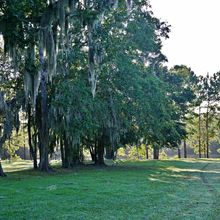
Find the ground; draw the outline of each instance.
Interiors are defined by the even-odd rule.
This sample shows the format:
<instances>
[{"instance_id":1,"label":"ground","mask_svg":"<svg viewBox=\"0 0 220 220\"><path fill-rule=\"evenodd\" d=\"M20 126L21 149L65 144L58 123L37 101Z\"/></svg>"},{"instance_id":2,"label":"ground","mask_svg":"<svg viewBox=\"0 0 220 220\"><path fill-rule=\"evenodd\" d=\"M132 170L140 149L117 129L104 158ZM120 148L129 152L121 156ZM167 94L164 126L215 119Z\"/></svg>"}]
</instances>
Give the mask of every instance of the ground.
<instances>
[{"instance_id":1,"label":"ground","mask_svg":"<svg viewBox=\"0 0 220 220\"><path fill-rule=\"evenodd\" d=\"M39 220L62 219L124 219L170 220L175 219L197 220L201 219L208 220L216 220L220 219L220 160L203 160L170 160L138 162L119 162L113 166L97 168L92 166L80 167L67 171L57 168L54 173L46 174L29 170L24 171L25 167L30 167L30 162L19 162L12 164L3 164L9 177L0 179L0 219L4 220L11 219L35 219Z\"/></svg>"}]
</instances>

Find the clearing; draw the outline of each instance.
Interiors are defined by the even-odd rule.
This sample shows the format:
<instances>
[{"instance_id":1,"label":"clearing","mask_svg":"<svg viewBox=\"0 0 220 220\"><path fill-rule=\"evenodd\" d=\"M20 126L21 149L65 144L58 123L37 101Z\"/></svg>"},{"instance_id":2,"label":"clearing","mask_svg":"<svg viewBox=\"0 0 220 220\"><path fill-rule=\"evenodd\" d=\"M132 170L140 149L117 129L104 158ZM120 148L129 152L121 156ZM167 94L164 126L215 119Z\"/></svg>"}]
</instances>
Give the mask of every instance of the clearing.
<instances>
[{"instance_id":1,"label":"clearing","mask_svg":"<svg viewBox=\"0 0 220 220\"><path fill-rule=\"evenodd\" d=\"M170 160L135 162L119 162L114 166L98 168L92 166L80 167L70 170L64 170L56 167L56 172L45 174L35 171L23 169L30 167L30 162L23 161L12 164L2 164L8 173L8 178L0 178L0 219L4 220L11 219L35 219L39 220L62 219L133 219L161 220L168 219L185 219L189 220L193 219L216 220L220 219L220 160Z\"/></svg>"}]
</instances>

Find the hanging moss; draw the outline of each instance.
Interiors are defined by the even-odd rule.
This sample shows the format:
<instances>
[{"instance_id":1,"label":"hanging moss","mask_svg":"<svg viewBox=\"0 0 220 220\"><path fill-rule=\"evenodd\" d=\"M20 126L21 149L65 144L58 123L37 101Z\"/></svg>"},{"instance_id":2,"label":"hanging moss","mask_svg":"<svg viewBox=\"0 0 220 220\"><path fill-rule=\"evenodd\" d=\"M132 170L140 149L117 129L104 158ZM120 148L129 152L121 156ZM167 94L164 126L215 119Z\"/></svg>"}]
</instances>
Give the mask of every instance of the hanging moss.
<instances>
[{"instance_id":1,"label":"hanging moss","mask_svg":"<svg viewBox=\"0 0 220 220\"><path fill-rule=\"evenodd\" d=\"M33 45L31 45L27 50L25 61L25 65L24 82L24 89L27 102L28 101L30 100L33 105L34 106L35 106L37 94L38 94L38 90L40 82L40 74L37 70L35 66L36 55L35 54L35 46Z\"/></svg>"},{"instance_id":2,"label":"hanging moss","mask_svg":"<svg viewBox=\"0 0 220 220\"><path fill-rule=\"evenodd\" d=\"M3 146L3 145L5 142L11 135L13 127L13 119L14 119L12 114L12 110L10 109L5 101L4 97L4 93L0 91L0 112L5 118L4 122L3 123L3 131L1 136L0 137L0 154ZM1 154L0 157L1 159Z\"/></svg>"},{"instance_id":3,"label":"hanging moss","mask_svg":"<svg viewBox=\"0 0 220 220\"><path fill-rule=\"evenodd\" d=\"M127 7L130 8L132 7L133 1L134 0L126 0Z\"/></svg>"},{"instance_id":4,"label":"hanging moss","mask_svg":"<svg viewBox=\"0 0 220 220\"><path fill-rule=\"evenodd\" d=\"M83 10L88 6L89 11L95 10L91 7L96 7L97 4L100 6L98 15L94 16L88 25L88 43L89 49L88 58L89 80L91 84L91 89L93 97L95 96L97 83L98 73L97 68L99 68L104 56L101 43L94 42L94 35L101 25L104 15L105 11L109 9L116 9L119 3L118 0L111 0L98 3L94 4L94 2L83 0L48 0L48 7L43 15L42 15L38 40L39 42L39 50L43 50L43 57L44 63L46 66L45 72L46 70L48 78L51 81L53 76L56 72L57 66L57 58L58 48L64 49L64 44L67 48L70 46L68 34L69 25L72 21L67 17L78 9ZM34 104L38 90L40 77L38 73L32 76L28 71L25 73L24 80L26 96L27 98L30 93ZM15 43L14 45L13 39L9 39L7 35L3 33L5 41L5 50L9 55L13 61L15 66L19 66L20 56L19 49ZM128 10L131 10L133 2L132 0L125 0ZM57 24L59 27L58 29Z\"/></svg>"}]
</instances>

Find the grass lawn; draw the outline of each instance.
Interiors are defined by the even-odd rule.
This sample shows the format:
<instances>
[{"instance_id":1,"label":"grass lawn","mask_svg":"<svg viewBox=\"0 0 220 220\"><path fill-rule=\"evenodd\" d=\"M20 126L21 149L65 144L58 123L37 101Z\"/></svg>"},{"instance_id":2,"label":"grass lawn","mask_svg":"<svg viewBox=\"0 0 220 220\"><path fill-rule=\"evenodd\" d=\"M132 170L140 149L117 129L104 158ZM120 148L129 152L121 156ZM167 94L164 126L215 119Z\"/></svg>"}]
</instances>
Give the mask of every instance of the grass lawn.
<instances>
[{"instance_id":1,"label":"grass lawn","mask_svg":"<svg viewBox=\"0 0 220 220\"><path fill-rule=\"evenodd\" d=\"M8 173L8 177L0 179L0 220L14 219L35 219L39 220L43 219L47 220L54 219L126 219L144 219L148 220L167 219L184 219L188 220L193 219L216 220L220 219L220 160L203 160L183 160L179 161L172 160L137 162L121 162L114 166L103 168L97 168L90 166L68 170L56 169L56 172L48 174L43 174L39 172L28 170L20 170L30 166L30 162L18 162L11 165L7 164L2 165Z\"/></svg>"}]
</instances>

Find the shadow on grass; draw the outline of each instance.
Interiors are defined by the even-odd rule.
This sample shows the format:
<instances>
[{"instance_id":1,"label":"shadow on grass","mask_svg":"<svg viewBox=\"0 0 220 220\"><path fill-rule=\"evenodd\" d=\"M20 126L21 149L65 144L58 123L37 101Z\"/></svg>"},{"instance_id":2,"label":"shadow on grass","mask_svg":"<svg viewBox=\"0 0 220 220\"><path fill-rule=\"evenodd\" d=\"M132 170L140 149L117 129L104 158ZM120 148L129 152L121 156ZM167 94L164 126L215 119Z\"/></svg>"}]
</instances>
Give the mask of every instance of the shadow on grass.
<instances>
[{"instance_id":1,"label":"shadow on grass","mask_svg":"<svg viewBox=\"0 0 220 220\"><path fill-rule=\"evenodd\" d=\"M205 164L209 163L220 163L220 159L184 159L180 160L160 160L138 161L117 161L113 163L110 163L106 166L95 166L90 163L86 163L85 165L79 165L74 167L70 169L65 169L61 167L61 162L52 163L53 171L55 172L45 173L41 172L38 170L32 170L32 161L18 161L10 164L3 161L3 167L8 176L44 176L64 175L78 172L91 171L115 172L120 171L127 171L131 172L142 171L147 174L152 174L148 177L150 181L168 181L167 178L179 178L192 179L188 176L197 176L203 172L211 174L219 174L220 172L215 170L205 171L202 169ZM193 167L191 166L193 162ZM159 178L158 180L157 175Z\"/></svg>"}]
</instances>

